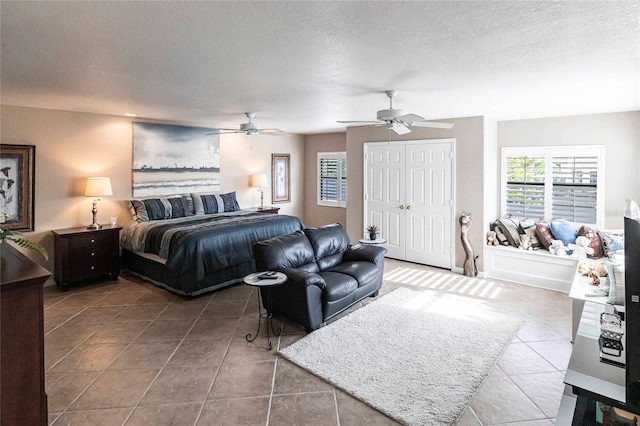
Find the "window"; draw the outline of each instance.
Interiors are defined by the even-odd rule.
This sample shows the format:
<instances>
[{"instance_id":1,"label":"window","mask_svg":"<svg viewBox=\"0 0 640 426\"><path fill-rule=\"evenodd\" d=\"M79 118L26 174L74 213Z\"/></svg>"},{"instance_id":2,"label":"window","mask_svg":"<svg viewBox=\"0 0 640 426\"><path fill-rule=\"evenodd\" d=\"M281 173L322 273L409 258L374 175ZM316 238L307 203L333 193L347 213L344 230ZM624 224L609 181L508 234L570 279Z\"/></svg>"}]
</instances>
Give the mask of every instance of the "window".
<instances>
[{"instance_id":1,"label":"window","mask_svg":"<svg viewBox=\"0 0 640 426\"><path fill-rule=\"evenodd\" d=\"M318 205L341 207L346 207L347 193L347 181L346 152L319 152L317 157L318 159L318 180L317 201Z\"/></svg>"},{"instance_id":2,"label":"window","mask_svg":"<svg viewBox=\"0 0 640 426\"><path fill-rule=\"evenodd\" d=\"M502 155L503 172L502 209L503 215L510 215L522 218L548 218L562 217L570 221L582 223L602 224L604 199L603 189L604 161L604 146L573 146L567 147L516 148L503 148Z\"/></svg>"}]
</instances>

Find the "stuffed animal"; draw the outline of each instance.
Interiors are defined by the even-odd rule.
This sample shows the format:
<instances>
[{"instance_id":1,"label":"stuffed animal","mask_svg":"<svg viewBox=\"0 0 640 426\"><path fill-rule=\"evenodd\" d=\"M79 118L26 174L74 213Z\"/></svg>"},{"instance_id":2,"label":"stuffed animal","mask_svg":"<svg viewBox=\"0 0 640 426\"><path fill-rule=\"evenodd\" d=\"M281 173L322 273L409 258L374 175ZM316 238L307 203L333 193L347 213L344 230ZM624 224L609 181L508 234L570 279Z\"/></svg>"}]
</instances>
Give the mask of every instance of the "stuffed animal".
<instances>
[{"instance_id":1,"label":"stuffed animal","mask_svg":"<svg viewBox=\"0 0 640 426\"><path fill-rule=\"evenodd\" d=\"M492 231L488 231L487 234L487 245L492 246L497 246L499 245L499 241L498 241L496 232Z\"/></svg>"},{"instance_id":2,"label":"stuffed animal","mask_svg":"<svg viewBox=\"0 0 640 426\"><path fill-rule=\"evenodd\" d=\"M594 254L594 249L589 246L590 242L589 238L582 236L578 236L576 239L575 244L568 244L568 249L573 251L572 252L571 256L577 258L582 259L586 259L588 255Z\"/></svg>"},{"instance_id":3,"label":"stuffed animal","mask_svg":"<svg viewBox=\"0 0 640 426\"><path fill-rule=\"evenodd\" d=\"M533 250L532 244L530 235L522 234L520 236L520 243L518 247L519 249L526 250Z\"/></svg>"},{"instance_id":4,"label":"stuffed animal","mask_svg":"<svg viewBox=\"0 0 640 426\"><path fill-rule=\"evenodd\" d=\"M567 256L567 248L561 240L554 240L556 239L552 240L550 245L548 249L550 253L555 255L562 256Z\"/></svg>"}]
</instances>

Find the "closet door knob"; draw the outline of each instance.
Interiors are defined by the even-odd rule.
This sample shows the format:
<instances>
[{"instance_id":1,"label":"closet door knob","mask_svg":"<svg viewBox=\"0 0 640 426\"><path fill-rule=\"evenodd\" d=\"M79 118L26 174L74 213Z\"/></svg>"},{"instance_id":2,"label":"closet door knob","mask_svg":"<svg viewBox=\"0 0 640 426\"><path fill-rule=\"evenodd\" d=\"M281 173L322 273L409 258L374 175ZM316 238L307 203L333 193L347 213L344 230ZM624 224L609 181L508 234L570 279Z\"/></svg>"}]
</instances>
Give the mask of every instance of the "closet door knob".
<instances>
[{"instance_id":1,"label":"closet door knob","mask_svg":"<svg viewBox=\"0 0 640 426\"><path fill-rule=\"evenodd\" d=\"M406 208L408 209L406 210L411 210L411 206L409 205L408 204Z\"/></svg>"},{"instance_id":2,"label":"closet door knob","mask_svg":"<svg viewBox=\"0 0 640 426\"><path fill-rule=\"evenodd\" d=\"M404 209L404 205L401 204L399 207L400 209Z\"/></svg>"}]
</instances>

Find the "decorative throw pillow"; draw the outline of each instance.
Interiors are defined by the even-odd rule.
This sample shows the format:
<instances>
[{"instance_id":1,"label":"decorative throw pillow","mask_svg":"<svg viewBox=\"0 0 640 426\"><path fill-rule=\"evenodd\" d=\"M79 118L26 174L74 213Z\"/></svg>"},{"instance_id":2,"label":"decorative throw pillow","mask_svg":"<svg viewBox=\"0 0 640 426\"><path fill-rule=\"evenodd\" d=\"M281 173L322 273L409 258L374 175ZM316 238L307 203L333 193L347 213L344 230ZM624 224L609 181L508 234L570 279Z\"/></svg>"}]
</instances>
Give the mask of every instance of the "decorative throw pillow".
<instances>
[{"instance_id":1,"label":"decorative throw pillow","mask_svg":"<svg viewBox=\"0 0 640 426\"><path fill-rule=\"evenodd\" d=\"M145 206L148 216L148 220L160 220L167 219L171 218L170 205L169 200L165 198L163 199L148 199L142 200Z\"/></svg>"},{"instance_id":2,"label":"decorative throw pillow","mask_svg":"<svg viewBox=\"0 0 640 426\"><path fill-rule=\"evenodd\" d=\"M592 258L599 258L603 256L603 250L601 240L596 231L591 228L584 225L579 228L578 232L578 236L584 236L588 238L590 242L589 247L593 249L593 254L588 254L587 257Z\"/></svg>"},{"instance_id":3,"label":"decorative throw pillow","mask_svg":"<svg viewBox=\"0 0 640 426\"><path fill-rule=\"evenodd\" d=\"M192 193L191 196L193 201L195 214L200 215L218 213L224 212L224 202L219 194L200 194Z\"/></svg>"},{"instance_id":4,"label":"decorative throw pillow","mask_svg":"<svg viewBox=\"0 0 640 426\"><path fill-rule=\"evenodd\" d=\"M494 223L496 228L498 228L506 237L508 242L510 246L518 247L520 243L520 234L525 233L521 231L520 224L518 219L514 217L506 218L499 219Z\"/></svg>"},{"instance_id":5,"label":"decorative throw pillow","mask_svg":"<svg viewBox=\"0 0 640 426\"><path fill-rule=\"evenodd\" d=\"M149 219L146 207L141 200L129 200L129 208L133 218L136 222L148 221Z\"/></svg>"},{"instance_id":6,"label":"decorative throw pillow","mask_svg":"<svg viewBox=\"0 0 640 426\"><path fill-rule=\"evenodd\" d=\"M236 198L236 192L234 191L232 192L220 195L221 199L222 198L224 205L224 212L231 212L235 211L240 210L240 208Z\"/></svg>"},{"instance_id":7,"label":"decorative throw pillow","mask_svg":"<svg viewBox=\"0 0 640 426\"><path fill-rule=\"evenodd\" d=\"M188 205L187 198L188 197L182 196L181 197L169 198L167 199L170 204L171 208L171 218L176 218L192 216L193 215Z\"/></svg>"},{"instance_id":8,"label":"decorative throw pillow","mask_svg":"<svg viewBox=\"0 0 640 426\"><path fill-rule=\"evenodd\" d=\"M548 249L552 241L556 239L551 231L549 222L545 220L540 220L536 225L535 232L541 245L546 249Z\"/></svg>"},{"instance_id":9,"label":"decorative throw pillow","mask_svg":"<svg viewBox=\"0 0 640 426\"><path fill-rule=\"evenodd\" d=\"M566 247L570 244L574 244L577 236L577 232L571 224L566 220L562 218L558 218L551 221L551 230L552 234L556 237L555 239L561 240Z\"/></svg>"}]
</instances>

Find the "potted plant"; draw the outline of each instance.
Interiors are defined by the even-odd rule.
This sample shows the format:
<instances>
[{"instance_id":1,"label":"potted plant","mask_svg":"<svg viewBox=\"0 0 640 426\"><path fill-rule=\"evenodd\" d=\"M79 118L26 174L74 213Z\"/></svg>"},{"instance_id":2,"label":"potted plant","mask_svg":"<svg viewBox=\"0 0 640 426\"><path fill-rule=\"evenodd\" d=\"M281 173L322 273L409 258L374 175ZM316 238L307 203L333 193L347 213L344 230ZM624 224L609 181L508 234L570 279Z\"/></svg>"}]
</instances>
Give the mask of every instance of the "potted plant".
<instances>
[{"instance_id":1,"label":"potted plant","mask_svg":"<svg viewBox=\"0 0 640 426\"><path fill-rule=\"evenodd\" d=\"M366 230L369 234L369 238L372 240L376 240L378 235L379 229L376 225L370 225L366 227Z\"/></svg>"},{"instance_id":2,"label":"potted plant","mask_svg":"<svg viewBox=\"0 0 640 426\"><path fill-rule=\"evenodd\" d=\"M9 230L5 230L0 227L0 248L4 245L5 241L12 241L19 246L28 249L37 251L41 253L46 260L48 260L48 254L46 250L43 246L38 243L32 242L21 237L21 233L15 231ZM7 214L0 214L0 224L5 222L5 221L8 216Z\"/></svg>"}]
</instances>

